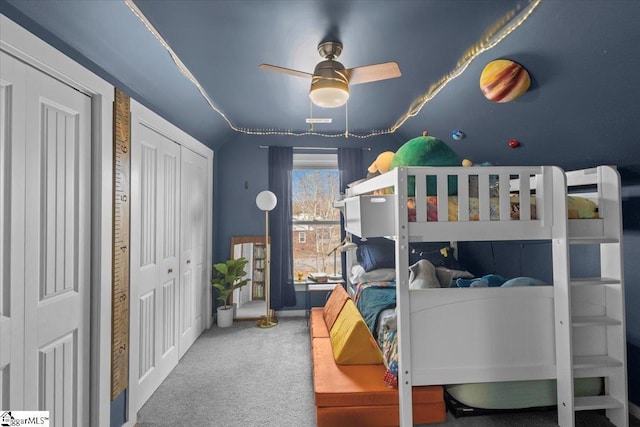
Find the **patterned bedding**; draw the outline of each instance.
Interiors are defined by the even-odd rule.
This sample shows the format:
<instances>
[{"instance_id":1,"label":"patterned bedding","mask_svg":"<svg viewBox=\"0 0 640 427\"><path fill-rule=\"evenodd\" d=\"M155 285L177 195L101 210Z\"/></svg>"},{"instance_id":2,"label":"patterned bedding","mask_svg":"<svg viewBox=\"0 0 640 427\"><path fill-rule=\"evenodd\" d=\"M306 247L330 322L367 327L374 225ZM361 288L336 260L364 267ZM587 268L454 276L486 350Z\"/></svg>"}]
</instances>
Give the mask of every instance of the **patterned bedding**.
<instances>
[{"instance_id":1,"label":"patterned bedding","mask_svg":"<svg viewBox=\"0 0 640 427\"><path fill-rule=\"evenodd\" d=\"M568 219L591 219L598 218L598 211L597 206L592 200L577 196L568 196L567 200L568 206ZM438 221L437 209L438 205L438 199L433 196L427 196L427 221ZM458 221L458 196L448 196L448 221ZM510 216L512 220L516 220L520 219L520 197L517 195L511 195L510 200ZM479 198L469 198L469 221L479 221ZM500 216L499 197L490 197L490 220L499 220ZM409 222L416 222L416 205L415 198L408 198ZM531 219L536 219L536 198L532 196L530 202Z\"/></svg>"},{"instance_id":2,"label":"patterned bedding","mask_svg":"<svg viewBox=\"0 0 640 427\"><path fill-rule=\"evenodd\" d=\"M380 313L379 319L378 336L377 342L382 352L386 370L384 378L385 383L392 387L397 387L398 375L398 352L396 334L397 334L396 315L395 309L386 309Z\"/></svg>"},{"instance_id":3,"label":"patterned bedding","mask_svg":"<svg viewBox=\"0 0 640 427\"><path fill-rule=\"evenodd\" d=\"M397 355L396 325L395 304L396 306L395 281L387 282L370 282L357 284L354 300L368 327L378 344L383 354L383 358L386 369L384 380L389 386L397 387L398 368Z\"/></svg>"}]
</instances>

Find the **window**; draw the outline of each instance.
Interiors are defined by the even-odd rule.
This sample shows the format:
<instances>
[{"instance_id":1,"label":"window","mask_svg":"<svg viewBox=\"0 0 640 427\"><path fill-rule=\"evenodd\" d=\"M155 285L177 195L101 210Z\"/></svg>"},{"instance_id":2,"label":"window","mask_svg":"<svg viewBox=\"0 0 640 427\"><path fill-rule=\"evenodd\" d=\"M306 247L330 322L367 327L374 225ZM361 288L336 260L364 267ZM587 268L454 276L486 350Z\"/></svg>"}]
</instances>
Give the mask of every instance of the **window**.
<instances>
[{"instance_id":1,"label":"window","mask_svg":"<svg viewBox=\"0 0 640 427\"><path fill-rule=\"evenodd\" d=\"M292 195L293 268L294 278L303 277L316 272L325 272L329 274L341 274L340 252L331 253L333 249L340 244L340 215L338 210L333 207L333 203L339 193L339 178L336 153L294 153L293 160Z\"/></svg>"}]
</instances>

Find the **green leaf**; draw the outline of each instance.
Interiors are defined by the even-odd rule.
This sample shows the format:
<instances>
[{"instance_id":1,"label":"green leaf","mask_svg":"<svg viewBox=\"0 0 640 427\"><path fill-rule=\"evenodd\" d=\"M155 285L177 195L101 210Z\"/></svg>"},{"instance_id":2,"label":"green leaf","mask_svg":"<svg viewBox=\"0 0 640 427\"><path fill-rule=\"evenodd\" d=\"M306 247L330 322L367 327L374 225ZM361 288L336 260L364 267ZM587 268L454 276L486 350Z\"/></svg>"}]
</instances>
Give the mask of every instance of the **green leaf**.
<instances>
[{"instance_id":1,"label":"green leaf","mask_svg":"<svg viewBox=\"0 0 640 427\"><path fill-rule=\"evenodd\" d=\"M240 279L248 274L244 269L249 260L242 258L230 259L223 263L218 263L213 265L214 271L211 281L212 286L218 291L218 295L217 299L227 305L228 305L228 299L234 290L246 285L251 281L248 279Z\"/></svg>"}]
</instances>

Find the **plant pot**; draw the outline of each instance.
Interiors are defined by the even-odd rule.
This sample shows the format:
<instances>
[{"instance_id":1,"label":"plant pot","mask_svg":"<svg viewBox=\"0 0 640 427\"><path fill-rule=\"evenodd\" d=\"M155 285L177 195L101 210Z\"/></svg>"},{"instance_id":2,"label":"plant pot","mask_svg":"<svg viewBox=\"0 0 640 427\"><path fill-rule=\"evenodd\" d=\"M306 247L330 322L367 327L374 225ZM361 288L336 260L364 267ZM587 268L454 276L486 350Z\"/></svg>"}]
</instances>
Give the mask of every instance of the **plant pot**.
<instances>
[{"instance_id":1,"label":"plant pot","mask_svg":"<svg viewBox=\"0 0 640 427\"><path fill-rule=\"evenodd\" d=\"M234 311L232 306L221 306L217 308L217 323L218 327L230 327L233 323L233 317Z\"/></svg>"}]
</instances>

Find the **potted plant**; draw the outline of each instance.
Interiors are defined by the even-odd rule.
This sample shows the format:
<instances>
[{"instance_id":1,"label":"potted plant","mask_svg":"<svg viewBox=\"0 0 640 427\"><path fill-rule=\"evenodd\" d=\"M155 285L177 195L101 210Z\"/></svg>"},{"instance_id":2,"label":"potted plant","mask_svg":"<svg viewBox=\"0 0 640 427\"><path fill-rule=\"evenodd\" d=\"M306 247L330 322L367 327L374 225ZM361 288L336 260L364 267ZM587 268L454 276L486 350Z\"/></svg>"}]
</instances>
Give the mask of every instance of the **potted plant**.
<instances>
[{"instance_id":1,"label":"potted plant","mask_svg":"<svg viewBox=\"0 0 640 427\"><path fill-rule=\"evenodd\" d=\"M251 280L242 278L248 273L243 269L249 260L242 258L230 259L223 263L214 264L214 273L211 280L212 286L217 289L218 293L217 299L224 304L217 308L217 323L219 327L227 327L232 325L233 321L233 308L229 303L229 298L232 294L234 290L246 285Z\"/></svg>"}]
</instances>

